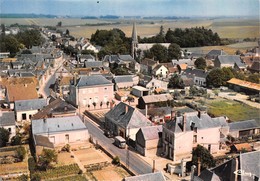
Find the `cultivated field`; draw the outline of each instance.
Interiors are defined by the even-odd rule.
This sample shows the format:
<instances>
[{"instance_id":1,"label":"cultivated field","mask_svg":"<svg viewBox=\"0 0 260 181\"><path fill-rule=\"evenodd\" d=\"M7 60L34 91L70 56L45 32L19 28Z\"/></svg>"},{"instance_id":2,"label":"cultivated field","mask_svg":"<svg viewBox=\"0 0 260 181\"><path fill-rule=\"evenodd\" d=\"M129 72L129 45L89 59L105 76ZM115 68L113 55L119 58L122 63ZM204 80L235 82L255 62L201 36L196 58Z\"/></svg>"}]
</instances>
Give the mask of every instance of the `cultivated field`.
<instances>
[{"instance_id":1,"label":"cultivated field","mask_svg":"<svg viewBox=\"0 0 260 181\"><path fill-rule=\"evenodd\" d=\"M247 105L233 101L229 100L220 99L208 102L207 101L208 106L208 110L209 114L216 116L214 117L222 116L226 116L232 121L240 121L254 119L258 119L260 115L259 110L256 108L251 107Z\"/></svg>"},{"instance_id":2,"label":"cultivated field","mask_svg":"<svg viewBox=\"0 0 260 181\"><path fill-rule=\"evenodd\" d=\"M211 28L215 32L219 34L221 38L252 38L259 37L259 21L256 19L234 19L225 19L191 19L169 20L154 20L150 19L144 20L135 20L136 23L137 23L137 29L138 35L142 37L146 36L150 36L154 35L158 33L161 25L164 26L165 32L170 28L172 29L177 28L183 28L198 27L203 26L206 28ZM59 19L35 18L18 18L4 18L0 19L1 23L8 25L16 23L28 25L55 26L60 20L62 23L62 29L69 29L72 35L79 37L90 37L98 29L109 29L118 28L125 32L125 33L130 38L132 31L132 24L134 20L131 19L102 20L96 19L89 19L63 18ZM113 25L106 25L109 23Z\"/></svg>"}]
</instances>

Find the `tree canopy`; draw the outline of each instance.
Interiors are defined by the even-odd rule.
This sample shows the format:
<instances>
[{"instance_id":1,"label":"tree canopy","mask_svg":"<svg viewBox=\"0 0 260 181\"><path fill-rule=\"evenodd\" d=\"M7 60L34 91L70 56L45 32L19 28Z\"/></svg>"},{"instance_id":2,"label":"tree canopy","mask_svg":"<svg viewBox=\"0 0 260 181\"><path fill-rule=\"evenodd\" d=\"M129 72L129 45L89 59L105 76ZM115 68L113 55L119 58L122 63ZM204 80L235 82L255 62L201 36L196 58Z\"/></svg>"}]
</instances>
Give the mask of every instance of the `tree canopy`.
<instances>
[{"instance_id":1,"label":"tree canopy","mask_svg":"<svg viewBox=\"0 0 260 181\"><path fill-rule=\"evenodd\" d=\"M91 41L92 43L103 47L101 52L99 53L103 55L106 54L128 54L130 53L131 45L131 39L126 37L124 32L122 30L118 29L113 29L111 30L97 30L91 37ZM99 54L99 58L103 58L100 56Z\"/></svg>"},{"instance_id":2,"label":"tree canopy","mask_svg":"<svg viewBox=\"0 0 260 181\"><path fill-rule=\"evenodd\" d=\"M52 162L56 162L57 160L57 152L56 154L55 150L47 149L43 149L43 150L40 156L39 155L39 159L38 163L43 169L47 169L50 165Z\"/></svg>"},{"instance_id":3,"label":"tree canopy","mask_svg":"<svg viewBox=\"0 0 260 181\"><path fill-rule=\"evenodd\" d=\"M141 39L140 42L143 43L175 43L181 46L182 47L193 47L206 46L219 45L221 40L218 34L213 32L211 29L207 29L203 27L188 28L184 29L177 28L174 30L168 29L168 30L164 36L163 26L162 28L161 26L159 34L156 35L152 37L146 38Z\"/></svg>"},{"instance_id":4,"label":"tree canopy","mask_svg":"<svg viewBox=\"0 0 260 181\"><path fill-rule=\"evenodd\" d=\"M208 76L206 78L206 83L208 87L219 87L223 85L224 77L224 73L222 69L218 68L216 68L209 72Z\"/></svg>"},{"instance_id":5,"label":"tree canopy","mask_svg":"<svg viewBox=\"0 0 260 181\"><path fill-rule=\"evenodd\" d=\"M174 74L169 80L169 82L168 87L171 88L179 88L183 89L184 88L184 84L182 79L176 74Z\"/></svg>"},{"instance_id":6,"label":"tree canopy","mask_svg":"<svg viewBox=\"0 0 260 181\"><path fill-rule=\"evenodd\" d=\"M175 43L172 43L168 48L168 60L177 59L178 61L181 57L181 49L179 45Z\"/></svg>"},{"instance_id":7,"label":"tree canopy","mask_svg":"<svg viewBox=\"0 0 260 181\"><path fill-rule=\"evenodd\" d=\"M10 132L6 129L1 127L0 130L0 147L2 147L6 146L6 144L9 140Z\"/></svg>"},{"instance_id":8,"label":"tree canopy","mask_svg":"<svg viewBox=\"0 0 260 181\"><path fill-rule=\"evenodd\" d=\"M201 58L197 58L194 63L196 68L198 69L202 69L203 70L207 67L206 60L204 58L200 57Z\"/></svg>"},{"instance_id":9,"label":"tree canopy","mask_svg":"<svg viewBox=\"0 0 260 181\"><path fill-rule=\"evenodd\" d=\"M214 167L215 165L215 161L213 157L208 150L204 147L200 145L196 145L198 146L194 149L193 148L192 155L192 164L196 165L197 167L198 163L198 158L200 158L201 162L201 168L202 166L201 170L211 167Z\"/></svg>"}]
</instances>

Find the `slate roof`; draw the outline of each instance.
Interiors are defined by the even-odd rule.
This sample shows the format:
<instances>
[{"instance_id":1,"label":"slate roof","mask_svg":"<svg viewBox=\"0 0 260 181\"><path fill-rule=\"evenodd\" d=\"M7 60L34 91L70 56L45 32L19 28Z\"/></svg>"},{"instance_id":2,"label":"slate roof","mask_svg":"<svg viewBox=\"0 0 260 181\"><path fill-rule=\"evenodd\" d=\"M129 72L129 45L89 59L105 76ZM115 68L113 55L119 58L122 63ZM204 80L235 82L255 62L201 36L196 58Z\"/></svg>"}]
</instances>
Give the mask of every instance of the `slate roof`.
<instances>
[{"instance_id":1,"label":"slate roof","mask_svg":"<svg viewBox=\"0 0 260 181\"><path fill-rule=\"evenodd\" d=\"M0 113L0 127L5 126L11 126L15 125L15 116L14 111L9 111L11 112L4 112Z\"/></svg>"},{"instance_id":2,"label":"slate roof","mask_svg":"<svg viewBox=\"0 0 260 181\"><path fill-rule=\"evenodd\" d=\"M149 103L160 102L164 102L169 100L173 100L173 97L169 94L160 94L158 95L149 95L141 97L140 99L143 99L144 103L147 103L145 104Z\"/></svg>"},{"instance_id":3,"label":"slate roof","mask_svg":"<svg viewBox=\"0 0 260 181\"><path fill-rule=\"evenodd\" d=\"M153 66L157 64L157 62L151 59L146 58L142 60L140 64L145 65Z\"/></svg>"},{"instance_id":4,"label":"slate roof","mask_svg":"<svg viewBox=\"0 0 260 181\"><path fill-rule=\"evenodd\" d=\"M125 178L125 181L166 181L166 179L163 174L162 172L155 172L153 173L149 173L141 175L134 176L128 177Z\"/></svg>"},{"instance_id":5,"label":"slate roof","mask_svg":"<svg viewBox=\"0 0 260 181\"><path fill-rule=\"evenodd\" d=\"M51 142L50 141L48 137L47 136L39 135L34 135L34 138L36 143L34 144L41 146L52 148L54 148L54 144Z\"/></svg>"},{"instance_id":6,"label":"slate roof","mask_svg":"<svg viewBox=\"0 0 260 181\"><path fill-rule=\"evenodd\" d=\"M106 85L110 85L113 83L109 81L103 76L101 75L93 75L89 76L83 75L85 76L81 76L77 84L77 87L87 87L91 86Z\"/></svg>"},{"instance_id":7,"label":"slate roof","mask_svg":"<svg viewBox=\"0 0 260 181\"><path fill-rule=\"evenodd\" d=\"M70 104L60 98L58 98L51 102L45 107L40 111L33 116L32 119L41 119L46 117L50 117L52 115L59 114L74 113L76 112L76 108Z\"/></svg>"},{"instance_id":8,"label":"slate roof","mask_svg":"<svg viewBox=\"0 0 260 181\"><path fill-rule=\"evenodd\" d=\"M85 61L85 67L88 68L102 68L103 66L103 62L101 61Z\"/></svg>"},{"instance_id":9,"label":"slate roof","mask_svg":"<svg viewBox=\"0 0 260 181\"><path fill-rule=\"evenodd\" d=\"M45 105L46 107L47 103L46 99L33 99L29 100L23 100L15 101L15 110L18 111L22 111L37 110L42 109Z\"/></svg>"},{"instance_id":10,"label":"slate roof","mask_svg":"<svg viewBox=\"0 0 260 181\"><path fill-rule=\"evenodd\" d=\"M113 80L114 80L115 83L132 82L133 82L133 76L131 75L121 75L119 76L115 76Z\"/></svg>"},{"instance_id":11,"label":"slate roof","mask_svg":"<svg viewBox=\"0 0 260 181\"><path fill-rule=\"evenodd\" d=\"M255 152L244 153L240 155L240 166L241 170L242 170L247 173L250 173L254 175L259 179L260 178L260 174L259 169L260 171L260 164L259 159L260 161L260 151L253 151ZM249 181L253 180L252 177L248 176L242 176L241 179L241 181Z\"/></svg>"},{"instance_id":12,"label":"slate roof","mask_svg":"<svg viewBox=\"0 0 260 181\"><path fill-rule=\"evenodd\" d=\"M108 112L106 113L105 118L108 119L116 124L121 126L124 128L138 128L147 126L151 125L151 122L140 112L137 109L130 106L122 102L121 102L118 104L112 109ZM128 109L127 111L126 113L126 109ZM129 108L126 108L127 107Z\"/></svg>"},{"instance_id":13,"label":"slate roof","mask_svg":"<svg viewBox=\"0 0 260 181\"><path fill-rule=\"evenodd\" d=\"M211 118L208 114L202 113L200 119L197 115L191 114L192 115L187 114L186 117L186 131L191 131L191 125L194 124L194 127L197 127L197 129L204 129L218 127L226 126L227 124L224 117ZM182 132L182 129L180 125L182 123L183 117L184 116L178 116L180 117L176 117L176 120L172 120L166 123L166 128L173 131L174 132Z\"/></svg>"},{"instance_id":14,"label":"slate roof","mask_svg":"<svg viewBox=\"0 0 260 181\"><path fill-rule=\"evenodd\" d=\"M150 140L159 139L159 133L162 132L162 125L158 125L156 126L149 126L140 128L139 132L140 131L141 131L143 135L145 140Z\"/></svg>"},{"instance_id":15,"label":"slate roof","mask_svg":"<svg viewBox=\"0 0 260 181\"><path fill-rule=\"evenodd\" d=\"M135 89L141 91L148 91L150 90L146 88L141 86L135 86L131 89Z\"/></svg>"},{"instance_id":16,"label":"slate roof","mask_svg":"<svg viewBox=\"0 0 260 181\"><path fill-rule=\"evenodd\" d=\"M218 50L214 49L216 50L210 50L207 55L208 57L209 55L212 56L224 55L228 55L227 54L225 51L221 50Z\"/></svg>"},{"instance_id":17,"label":"slate roof","mask_svg":"<svg viewBox=\"0 0 260 181\"><path fill-rule=\"evenodd\" d=\"M219 55L217 58L221 64L229 64L233 66L235 63L238 65L242 66L242 61L239 55ZM243 62L243 64L245 68L245 64Z\"/></svg>"},{"instance_id":18,"label":"slate roof","mask_svg":"<svg viewBox=\"0 0 260 181\"><path fill-rule=\"evenodd\" d=\"M42 119L32 120L32 132L34 135L38 134L42 134L59 132L70 131L79 130L83 130L87 129L87 128L80 118L78 117L80 116L70 116L66 117L62 117L50 118Z\"/></svg>"},{"instance_id":19,"label":"slate roof","mask_svg":"<svg viewBox=\"0 0 260 181\"><path fill-rule=\"evenodd\" d=\"M193 75L197 77L206 78L208 74L208 72L204 72L206 71L199 69L195 69L190 68L186 69L183 73L183 75Z\"/></svg>"},{"instance_id":20,"label":"slate roof","mask_svg":"<svg viewBox=\"0 0 260 181\"><path fill-rule=\"evenodd\" d=\"M219 177L218 175L217 175L213 172L207 169L203 170L199 176L199 178L203 180L204 181L222 181ZM194 179L197 181L199 180Z\"/></svg>"},{"instance_id":21,"label":"slate roof","mask_svg":"<svg viewBox=\"0 0 260 181\"><path fill-rule=\"evenodd\" d=\"M260 70L260 63L259 58L257 61L253 61L252 66L251 64L250 70L255 70L253 71L259 72Z\"/></svg>"},{"instance_id":22,"label":"slate roof","mask_svg":"<svg viewBox=\"0 0 260 181\"><path fill-rule=\"evenodd\" d=\"M230 129L230 131L246 130L247 129L260 128L260 126L258 122L257 122L253 119L254 120L249 120L237 122L233 122L228 124L228 125Z\"/></svg>"}]
</instances>

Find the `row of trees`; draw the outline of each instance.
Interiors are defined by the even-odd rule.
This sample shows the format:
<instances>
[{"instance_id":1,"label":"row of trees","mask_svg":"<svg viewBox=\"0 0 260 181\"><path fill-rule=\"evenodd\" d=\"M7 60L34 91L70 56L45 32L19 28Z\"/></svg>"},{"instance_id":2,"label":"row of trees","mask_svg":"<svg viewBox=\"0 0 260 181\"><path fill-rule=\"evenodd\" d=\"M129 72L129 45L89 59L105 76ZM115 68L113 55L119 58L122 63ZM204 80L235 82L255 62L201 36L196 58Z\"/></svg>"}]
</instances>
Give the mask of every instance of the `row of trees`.
<instances>
[{"instance_id":1,"label":"row of trees","mask_svg":"<svg viewBox=\"0 0 260 181\"><path fill-rule=\"evenodd\" d=\"M147 50L142 53L144 53L144 57L149 58L153 58L161 63L171 62L172 59L180 59L181 57L181 51L180 46L174 43L172 43L168 48L168 49L164 46L160 44L156 44L151 47L150 50Z\"/></svg>"},{"instance_id":2,"label":"row of trees","mask_svg":"<svg viewBox=\"0 0 260 181\"><path fill-rule=\"evenodd\" d=\"M221 40L218 34L213 32L211 29L206 29L203 27L187 28L185 29L177 28L174 30L168 29L168 30L165 35L163 26L161 26L160 31L156 36L153 36L148 38L146 37L142 39L139 39L139 42L144 43L175 43L181 46L182 47L194 47L207 46L220 45L221 41Z\"/></svg>"},{"instance_id":3,"label":"row of trees","mask_svg":"<svg viewBox=\"0 0 260 181\"><path fill-rule=\"evenodd\" d=\"M1 34L0 37L0 51L3 52L10 52L10 56L13 57L14 57L19 50L25 47L29 49L33 46L37 46L42 44L44 41L44 40L39 31L35 29L30 29L32 30L27 30L20 32L16 35L9 35Z\"/></svg>"}]
</instances>

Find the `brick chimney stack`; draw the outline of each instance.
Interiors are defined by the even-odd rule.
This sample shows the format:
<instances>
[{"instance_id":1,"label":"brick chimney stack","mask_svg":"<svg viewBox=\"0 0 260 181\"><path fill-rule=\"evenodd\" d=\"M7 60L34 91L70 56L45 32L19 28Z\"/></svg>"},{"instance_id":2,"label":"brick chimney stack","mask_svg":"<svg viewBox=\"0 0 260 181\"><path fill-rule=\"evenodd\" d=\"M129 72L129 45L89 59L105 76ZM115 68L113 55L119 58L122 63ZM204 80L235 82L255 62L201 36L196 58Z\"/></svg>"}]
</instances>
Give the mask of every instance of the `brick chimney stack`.
<instances>
[{"instance_id":1,"label":"brick chimney stack","mask_svg":"<svg viewBox=\"0 0 260 181\"><path fill-rule=\"evenodd\" d=\"M186 130L186 114L184 112L183 119L183 132L187 131Z\"/></svg>"}]
</instances>

